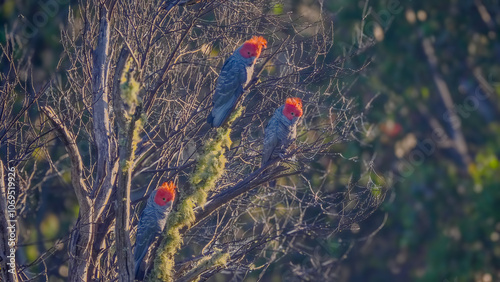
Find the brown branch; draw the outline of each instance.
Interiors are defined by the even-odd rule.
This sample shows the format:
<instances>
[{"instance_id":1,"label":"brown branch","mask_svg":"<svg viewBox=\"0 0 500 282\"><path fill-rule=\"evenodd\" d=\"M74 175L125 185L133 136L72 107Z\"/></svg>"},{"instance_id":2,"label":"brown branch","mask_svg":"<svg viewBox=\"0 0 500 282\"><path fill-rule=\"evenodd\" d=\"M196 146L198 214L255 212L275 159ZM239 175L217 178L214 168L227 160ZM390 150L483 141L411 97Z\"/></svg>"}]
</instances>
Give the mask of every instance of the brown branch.
<instances>
[{"instance_id":1,"label":"brown branch","mask_svg":"<svg viewBox=\"0 0 500 282\"><path fill-rule=\"evenodd\" d=\"M91 202L88 195L88 190L84 182L83 169L83 163L76 143L76 139L73 135L65 126L55 113L53 109L48 106L42 106L40 110L47 116L54 126L59 137L63 142L70 158L71 164L71 181L80 207L79 212L79 216L74 236L70 245L70 256L74 256L70 261L70 274L69 281L79 281L84 280L87 276L87 271L89 262L85 256L90 252L91 246L91 237L93 233L91 206Z\"/></svg>"},{"instance_id":2,"label":"brown branch","mask_svg":"<svg viewBox=\"0 0 500 282\"><path fill-rule=\"evenodd\" d=\"M71 239L70 250L72 257L70 257L69 277L69 281L78 281L91 279L92 273L89 268L92 261L88 259L92 257L93 239L95 237L94 224L106 206L110 196L112 188L111 182L116 172L112 165L111 158L113 150L110 140L110 133L108 99L108 89L106 82L108 74L109 56L109 44L110 28L108 20L108 10L102 2L99 8L99 28L97 36L97 43L93 53L91 80L92 83L91 88L93 100L92 109L92 116L94 135L97 151L97 155L96 176L92 187L91 198L94 202L90 208L83 210L80 206L78 223L80 227L75 229Z\"/></svg>"},{"instance_id":3,"label":"brown branch","mask_svg":"<svg viewBox=\"0 0 500 282\"><path fill-rule=\"evenodd\" d=\"M438 140L437 145L442 148L452 148L453 146L453 142L446 133L445 129L442 126L437 119L433 116L432 115L422 103L418 102L417 101L416 106L417 108L424 117L428 120L429 124L434 132L439 133L443 133L439 136L442 137Z\"/></svg>"},{"instance_id":4,"label":"brown branch","mask_svg":"<svg viewBox=\"0 0 500 282\"><path fill-rule=\"evenodd\" d=\"M456 113L450 91L443 77L438 69L438 60L435 53L435 50L429 38L422 38L422 47L427 58L432 77L435 83L442 100L446 108L450 126L454 132L452 140L453 140L455 150L459 153L463 165L467 166L471 163L471 159L468 153L467 144L461 128L461 123L460 119Z\"/></svg>"},{"instance_id":5,"label":"brown branch","mask_svg":"<svg viewBox=\"0 0 500 282\"><path fill-rule=\"evenodd\" d=\"M260 168L256 171L252 173L246 178L235 185L229 189L217 195L209 201L201 208L197 209L196 214L196 218L194 223L189 229L195 226L200 223L214 212L231 201L244 194L248 192L262 184L274 179L295 175L300 173L299 171L285 174L282 174L277 177L268 177L256 180L257 178L268 167L263 167L265 168ZM181 233L182 233L188 230L182 230Z\"/></svg>"},{"instance_id":6,"label":"brown branch","mask_svg":"<svg viewBox=\"0 0 500 282\"><path fill-rule=\"evenodd\" d=\"M112 96L114 103L114 112L118 129L119 157L119 166L116 191L117 191L115 206L116 214L115 234L116 238L116 247L118 270L118 277L119 281L132 281L134 276L134 269L130 239L130 192L132 164L134 153L133 144L133 137L136 123L139 119L141 115L141 108L137 107L134 115L127 128L127 121L123 107L120 91L120 79L130 53L127 47L123 47L119 56L113 80Z\"/></svg>"},{"instance_id":7,"label":"brown branch","mask_svg":"<svg viewBox=\"0 0 500 282\"><path fill-rule=\"evenodd\" d=\"M262 184L276 179L297 174L301 172L294 172L280 175L263 173L275 164L283 160L280 157L268 162L267 166L261 167L247 176L247 177L236 184L232 187L214 196L202 207L196 208L196 218L193 224L189 228L185 228L179 233L183 234L188 230L200 223L218 209L227 204L236 198L248 192ZM285 159L292 156L297 152L295 151L290 152L284 156Z\"/></svg>"},{"instance_id":8,"label":"brown branch","mask_svg":"<svg viewBox=\"0 0 500 282\"><path fill-rule=\"evenodd\" d=\"M120 81L127 61L131 53L127 46L124 46L120 52L116 65L115 72L113 78L113 83L111 92L111 96L113 103L114 113L119 123L124 123L123 105L120 93Z\"/></svg>"},{"instance_id":9,"label":"brown branch","mask_svg":"<svg viewBox=\"0 0 500 282\"><path fill-rule=\"evenodd\" d=\"M481 0L475 0L474 3L475 4L479 14L480 14L481 18L490 30L494 31L496 27L495 21L494 21L492 17L488 11L488 8L483 4Z\"/></svg>"},{"instance_id":10,"label":"brown branch","mask_svg":"<svg viewBox=\"0 0 500 282\"><path fill-rule=\"evenodd\" d=\"M183 165L175 167L170 167L161 169L151 170L146 170L140 172L142 173L154 173L170 171L179 170L183 170L191 166L195 163L195 161L191 161L189 162L188 162Z\"/></svg>"},{"instance_id":11,"label":"brown branch","mask_svg":"<svg viewBox=\"0 0 500 282\"><path fill-rule=\"evenodd\" d=\"M116 204L116 222L115 226L116 244L116 249L118 261L118 269L119 281L132 281L134 274L134 268L132 256L132 250L130 240L130 195L131 177L134 152L133 145L133 136L136 129L136 123L139 119L143 110L138 106L134 115L129 125L128 132L123 132L127 129L123 128L118 130L123 133L119 133L119 143L123 144L120 148L120 161L118 178Z\"/></svg>"},{"instance_id":12,"label":"brown branch","mask_svg":"<svg viewBox=\"0 0 500 282\"><path fill-rule=\"evenodd\" d=\"M62 141L70 158L71 166L71 177L72 185L75 191L76 196L80 206L80 209L84 208L89 209L90 207L90 201L88 195L88 190L83 180L84 179L83 172L83 163L80 155L79 150L76 144L76 139L70 131L66 127L58 117L52 108L48 106L41 106L41 110L48 118L51 122L55 128L58 136Z\"/></svg>"},{"instance_id":13,"label":"brown branch","mask_svg":"<svg viewBox=\"0 0 500 282\"><path fill-rule=\"evenodd\" d=\"M165 77L167 73L167 71L171 68L173 60L177 51L178 51L182 43L194 26L197 20L193 20L185 31L181 36L175 47L172 51L169 57L168 57L164 66L160 71L161 73L160 78L151 92L150 96L146 98L145 106L144 108L144 112L149 112L149 111L152 106L157 93L159 89L164 83Z\"/></svg>"},{"instance_id":14,"label":"brown branch","mask_svg":"<svg viewBox=\"0 0 500 282\"><path fill-rule=\"evenodd\" d=\"M481 68L477 67L473 69L473 74L480 86L482 90L486 93L487 93L488 97L494 97L495 93L495 89L493 87L485 78L482 73Z\"/></svg>"},{"instance_id":15,"label":"brown branch","mask_svg":"<svg viewBox=\"0 0 500 282\"><path fill-rule=\"evenodd\" d=\"M107 16L107 11L103 4L100 8L100 18L97 45L93 53L92 86L93 103L92 112L92 117L95 141L98 155L97 157L96 176L92 189L92 198L94 201L95 213L94 218L98 218L105 206L111 193L112 187L111 183L117 171L112 166L111 158L113 150L110 140L109 97L108 88L106 84L108 75L109 59L109 44L110 28Z\"/></svg>"},{"instance_id":16,"label":"brown branch","mask_svg":"<svg viewBox=\"0 0 500 282\"><path fill-rule=\"evenodd\" d=\"M32 101L28 102L26 106L22 108L16 116L9 123L5 128L1 136L0 137L0 141L4 139L4 138L7 134L12 128L21 118L30 107L38 100L48 87L51 84L48 82L34 95L34 99Z\"/></svg>"},{"instance_id":17,"label":"brown branch","mask_svg":"<svg viewBox=\"0 0 500 282\"><path fill-rule=\"evenodd\" d=\"M114 75L113 80L113 85L111 89L111 96L113 107L114 113L116 117L116 121L120 124L125 122L122 111L123 111L123 106L120 95L120 79L122 75L125 65L130 53L127 47L123 47L120 53L117 61ZM106 214L106 218L102 219L97 222L96 231L96 235L94 239L92 254L92 261L99 261L102 254L103 244L105 238L109 231L112 226L111 221L114 218L115 214L114 210L111 211L109 205L112 204L108 202L107 205L106 210L110 210L109 212L103 212L103 214Z\"/></svg>"}]
</instances>

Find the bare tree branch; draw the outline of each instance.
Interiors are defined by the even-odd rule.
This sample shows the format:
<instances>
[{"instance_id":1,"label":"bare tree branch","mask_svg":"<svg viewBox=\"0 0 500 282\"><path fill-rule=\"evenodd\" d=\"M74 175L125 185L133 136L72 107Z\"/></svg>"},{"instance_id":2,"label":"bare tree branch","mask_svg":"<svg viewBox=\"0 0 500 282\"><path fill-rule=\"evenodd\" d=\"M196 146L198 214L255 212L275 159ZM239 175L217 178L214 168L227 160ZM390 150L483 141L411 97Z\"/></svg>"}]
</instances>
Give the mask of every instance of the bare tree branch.
<instances>
[{"instance_id":1,"label":"bare tree branch","mask_svg":"<svg viewBox=\"0 0 500 282\"><path fill-rule=\"evenodd\" d=\"M434 48L430 39L428 38L422 38L422 46L428 61L432 76L442 100L447 109L445 117L453 130L452 138L455 148L461 157L462 161L462 165L467 166L471 163L471 159L468 154L467 145L461 127L461 123L460 119L456 113L455 107L448 87L444 79L438 70L438 60L436 56Z\"/></svg>"},{"instance_id":2,"label":"bare tree branch","mask_svg":"<svg viewBox=\"0 0 500 282\"><path fill-rule=\"evenodd\" d=\"M83 260L82 254L88 254L91 242L90 241L91 235L93 232L93 227L91 215L91 203L86 185L83 180L83 165L79 151L74 137L67 129L55 113L53 109L47 106L42 106L41 109L48 118L50 119L57 131L59 136L63 142L71 160L71 181L77 197L80 208L79 215L80 213L78 224L79 224L78 233L73 239L72 244L72 255L76 257L73 261L73 270L75 271L71 276L72 281L78 281L84 277L87 277L87 273L88 261Z\"/></svg>"},{"instance_id":3,"label":"bare tree branch","mask_svg":"<svg viewBox=\"0 0 500 282\"><path fill-rule=\"evenodd\" d=\"M40 189L56 180L66 185L65 172L71 171L71 180L79 206L78 219L67 239L56 241L57 247L43 247L39 257L22 268L18 276L25 280L59 276L58 267L69 264L69 281L130 281L133 277L132 249L140 210L144 199L163 181L175 181L179 193L165 231L167 236L153 246L144 264L149 272L157 253L162 253L161 263L153 265L168 270L160 277L181 280L206 279L223 270L240 278L256 269L264 279L267 268L290 252L302 251L300 245L306 237L331 236L368 216L380 203L385 191L375 185L363 185L332 174L330 166L341 166L342 158L339 144L362 138L363 117L350 93L350 84L341 80L362 70L369 64L369 58L348 69L344 68L346 57L332 57L333 33L331 19L321 17L315 22L276 10L275 3L263 0L249 1L210 0L164 12L159 1L107 1L80 1L77 13L71 9L61 35L65 56L58 65L66 70L64 79L54 79L48 91L40 91L40 109L49 119L29 118L27 112L6 131L4 140L19 164L32 166L21 179L21 203L28 203L29 189ZM211 129L206 122L216 81L225 60L245 41L255 35L263 36L269 43L257 65L256 71L239 102L245 106L234 109L239 115L228 128ZM263 130L272 114L289 97L300 97L304 102L304 116L299 126L295 145L282 159L272 160L273 166L261 167ZM55 149L53 131L63 141L67 155ZM262 184L281 177L279 189L272 189ZM10 124L0 110L1 129ZM44 160L31 157L38 147L43 154ZM15 91L10 89L9 106L15 104ZM37 267L41 270L37 276L28 271ZM23 110L29 103L33 97L24 99ZM263 261L262 265L252 266L255 261ZM12 73L19 72L13 63ZM369 183L371 175L362 180Z\"/></svg>"},{"instance_id":4,"label":"bare tree branch","mask_svg":"<svg viewBox=\"0 0 500 282\"><path fill-rule=\"evenodd\" d=\"M96 48L93 53L92 86L93 100L93 119L94 133L98 155L97 156L96 178L93 185L92 192L92 197L95 201L96 212L95 217L98 217L109 198L112 188L111 181L116 173L113 169L111 160L114 150L110 137L109 95L108 90L109 88L107 84L109 60L109 44L110 28L108 20L108 11L103 3L99 8L100 14L99 29Z\"/></svg>"}]
</instances>

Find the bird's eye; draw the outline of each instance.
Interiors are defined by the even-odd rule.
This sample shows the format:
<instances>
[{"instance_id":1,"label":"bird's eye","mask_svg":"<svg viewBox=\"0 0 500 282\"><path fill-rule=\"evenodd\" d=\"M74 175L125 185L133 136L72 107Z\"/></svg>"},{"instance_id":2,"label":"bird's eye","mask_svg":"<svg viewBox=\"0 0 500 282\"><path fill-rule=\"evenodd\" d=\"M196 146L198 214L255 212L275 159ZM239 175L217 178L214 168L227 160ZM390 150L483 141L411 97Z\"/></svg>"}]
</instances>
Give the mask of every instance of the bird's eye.
<instances>
[{"instance_id":1,"label":"bird's eye","mask_svg":"<svg viewBox=\"0 0 500 282\"><path fill-rule=\"evenodd\" d=\"M248 53L249 56L250 54L250 52L246 52Z\"/></svg>"},{"instance_id":2,"label":"bird's eye","mask_svg":"<svg viewBox=\"0 0 500 282\"><path fill-rule=\"evenodd\" d=\"M294 116L295 115L294 112L291 112L291 115Z\"/></svg>"},{"instance_id":3,"label":"bird's eye","mask_svg":"<svg viewBox=\"0 0 500 282\"><path fill-rule=\"evenodd\" d=\"M163 198L163 201L166 201L166 198Z\"/></svg>"}]
</instances>

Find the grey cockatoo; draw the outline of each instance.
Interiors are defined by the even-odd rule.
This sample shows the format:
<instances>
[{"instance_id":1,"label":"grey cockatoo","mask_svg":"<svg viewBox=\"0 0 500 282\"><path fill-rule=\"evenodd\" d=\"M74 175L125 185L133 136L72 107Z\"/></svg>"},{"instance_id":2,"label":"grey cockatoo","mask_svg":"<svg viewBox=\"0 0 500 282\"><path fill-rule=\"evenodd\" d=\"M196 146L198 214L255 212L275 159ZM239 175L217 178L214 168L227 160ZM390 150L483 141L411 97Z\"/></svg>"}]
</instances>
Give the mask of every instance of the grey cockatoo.
<instances>
[{"instance_id":1,"label":"grey cockatoo","mask_svg":"<svg viewBox=\"0 0 500 282\"><path fill-rule=\"evenodd\" d=\"M267 47L267 41L262 37L254 36L237 49L234 52L225 62L218 78L216 88L213 97L213 108L206 121L214 127L220 127L226 120L236 105L238 98L244 93L244 88L250 81L252 77L255 63L257 59L260 55L263 48Z\"/></svg>"},{"instance_id":2,"label":"grey cockatoo","mask_svg":"<svg viewBox=\"0 0 500 282\"><path fill-rule=\"evenodd\" d=\"M296 127L299 119L303 114L301 98L288 98L285 104L276 109L273 115L269 121L265 129L265 133L261 165L262 167L275 158L281 158L282 154L284 154L287 148L289 147L296 137ZM268 184L272 187L275 187L276 181L272 181Z\"/></svg>"},{"instance_id":3,"label":"grey cockatoo","mask_svg":"<svg viewBox=\"0 0 500 282\"><path fill-rule=\"evenodd\" d=\"M136 279L141 279L138 276L141 263L149 248L153 243L155 238L162 232L165 226L168 213L169 213L173 202L175 198L175 186L172 181L169 183L165 182L157 189L152 192L148 199L146 206L142 212L140 218L138 225L134 254L135 268L135 275Z\"/></svg>"}]
</instances>

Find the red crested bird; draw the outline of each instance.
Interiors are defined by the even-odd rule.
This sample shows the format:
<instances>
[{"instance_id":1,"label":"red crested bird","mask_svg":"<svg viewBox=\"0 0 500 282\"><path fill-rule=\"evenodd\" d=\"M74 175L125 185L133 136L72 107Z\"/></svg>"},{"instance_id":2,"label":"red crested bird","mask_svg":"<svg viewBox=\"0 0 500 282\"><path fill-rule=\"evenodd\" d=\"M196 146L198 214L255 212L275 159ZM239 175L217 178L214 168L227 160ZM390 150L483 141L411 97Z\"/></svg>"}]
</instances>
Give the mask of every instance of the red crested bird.
<instances>
[{"instance_id":1,"label":"red crested bird","mask_svg":"<svg viewBox=\"0 0 500 282\"><path fill-rule=\"evenodd\" d=\"M244 87L250 82L254 70L254 66L262 51L267 45L267 41L262 37L253 36L250 40L245 41L243 45L238 48L234 52L225 62L218 78L216 88L213 97L213 108L206 121L213 127L219 127L225 122L236 105L237 101L244 91Z\"/></svg>"},{"instance_id":2,"label":"red crested bird","mask_svg":"<svg viewBox=\"0 0 500 282\"><path fill-rule=\"evenodd\" d=\"M302 100L299 98L287 98L285 104L276 109L273 115L269 121L265 129L265 133L261 165L263 167L270 161L277 158L282 158L282 157L286 150L296 138L296 127L299 120L303 114L302 105ZM268 183L271 187L275 186L276 182L275 180Z\"/></svg>"},{"instance_id":3,"label":"red crested bird","mask_svg":"<svg viewBox=\"0 0 500 282\"><path fill-rule=\"evenodd\" d=\"M165 226L167 217L171 209L172 204L175 198L175 190L176 188L173 182L169 183L165 182L157 189L153 191L149 197L145 207L141 214L138 226L134 253L135 269L135 275L136 279L141 279L138 277L141 263L148 251L149 247L153 244L154 240L163 230Z\"/></svg>"}]
</instances>

